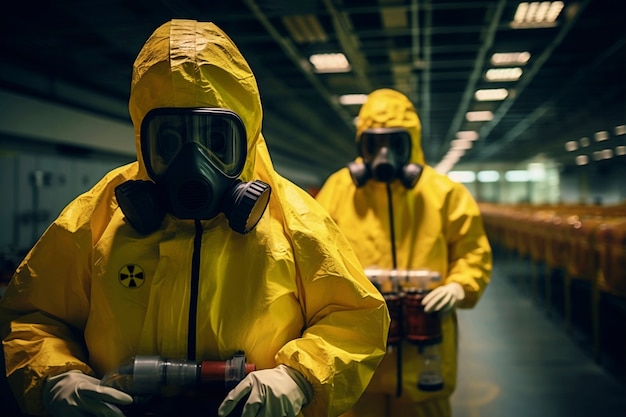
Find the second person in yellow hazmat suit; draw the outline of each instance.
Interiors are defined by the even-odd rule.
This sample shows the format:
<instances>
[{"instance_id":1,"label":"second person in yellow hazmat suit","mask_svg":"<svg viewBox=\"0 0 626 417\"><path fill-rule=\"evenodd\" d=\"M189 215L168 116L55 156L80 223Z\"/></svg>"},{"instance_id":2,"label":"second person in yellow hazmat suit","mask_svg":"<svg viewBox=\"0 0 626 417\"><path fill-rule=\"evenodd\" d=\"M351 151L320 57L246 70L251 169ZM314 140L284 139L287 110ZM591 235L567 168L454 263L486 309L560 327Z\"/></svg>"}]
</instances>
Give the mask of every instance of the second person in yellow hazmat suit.
<instances>
[{"instance_id":1,"label":"second person in yellow hazmat suit","mask_svg":"<svg viewBox=\"0 0 626 417\"><path fill-rule=\"evenodd\" d=\"M417 347L403 340L398 347L389 350L367 390L356 405L347 415L360 417L449 416L451 412L449 398L455 388L457 363L457 321L453 307L470 308L476 304L490 279L492 256L477 204L467 189L426 165L421 145L421 124L414 106L406 96L392 89L380 89L371 93L360 110L357 121L357 143L360 155L356 160L329 177L316 196L347 236L363 267L394 271L402 270L429 271L441 277L440 285L429 293L423 301L427 312L436 313L441 317L441 344L440 349L443 389L432 391L418 390L418 375L422 371ZM398 387L398 375L402 380Z\"/></svg>"},{"instance_id":2,"label":"second person in yellow hazmat suit","mask_svg":"<svg viewBox=\"0 0 626 417\"><path fill-rule=\"evenodd\" d=\"M0 304L3 344L9 384L26 414L61 416L120 416L134 399L124 391L101 384L102 377L136 355L158 355L166 358L215 361L228 359L241 350L256 368L238 383L218 406L219 416L234 415L235 406L243 406L243 416L337 416L351 407L368 384L385 351L389 317L384 300L364 274L356 256L334 222L312 197L275 172L261 131L262 111L259 92L251 69L229 37L213 23L175 19L154 30L134 62L129 108L136 135L137 161L111 171L91 189L71 202L50 226L20 264ZM210 410L193 410L194 415L211 415Z\"/></svg>"}]
</instances>

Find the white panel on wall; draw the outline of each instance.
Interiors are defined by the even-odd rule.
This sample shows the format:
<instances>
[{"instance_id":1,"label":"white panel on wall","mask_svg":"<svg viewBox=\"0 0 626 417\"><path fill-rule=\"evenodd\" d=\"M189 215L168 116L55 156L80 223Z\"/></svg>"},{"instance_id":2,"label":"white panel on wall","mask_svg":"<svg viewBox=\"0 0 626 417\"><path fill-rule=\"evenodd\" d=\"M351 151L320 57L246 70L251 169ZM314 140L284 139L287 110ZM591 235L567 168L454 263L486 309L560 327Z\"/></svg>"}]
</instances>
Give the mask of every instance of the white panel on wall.
<instances>
[{"instance_id":1,"label":"white panel on wall","mask_svg":"<svg viewBox=\"0 0 626 417\"><path fill-rule=\"evenodd\" d=\"M6 154L0 154L0 190L2 190L4 197L4 203L0 205L0 249L12 246L14 239L13 218L15 211L17 197L15 175L17 160L17 154L8 153Z\"/></svg>"},{"instance_id":2,"label":"white panel on wall","mask_svg":"<svg viewBox=\"0 0 626 417\"><path fill-rule=\"evenodd\" d=\"M13 217L16 234L16 239L15 243L18 248L30 247L40 235L37 225L33 221L35 207L33 189L35 185L36 178L34 173L39 169L38 158L36 155L30 155L20 154L17 163L17 173L16 182L17 194L15 212Z\"/></svg>"},{"instance_id":3,"label":"white panel on wall","mask_svg":"<svg viewBox=\"0 0 626 417\"><path fill-rule=\"evenodd\" d=\"M75 196L75 191L71 186L69 179L72 174L72 170L71 161L64 157L54 156L44 156L40 158L39 170L43 178L43 184L37 189L39 193L39 204L42 214L40 228L41 232L59 215L62 210Z\"/></svg>"}]
</instances>

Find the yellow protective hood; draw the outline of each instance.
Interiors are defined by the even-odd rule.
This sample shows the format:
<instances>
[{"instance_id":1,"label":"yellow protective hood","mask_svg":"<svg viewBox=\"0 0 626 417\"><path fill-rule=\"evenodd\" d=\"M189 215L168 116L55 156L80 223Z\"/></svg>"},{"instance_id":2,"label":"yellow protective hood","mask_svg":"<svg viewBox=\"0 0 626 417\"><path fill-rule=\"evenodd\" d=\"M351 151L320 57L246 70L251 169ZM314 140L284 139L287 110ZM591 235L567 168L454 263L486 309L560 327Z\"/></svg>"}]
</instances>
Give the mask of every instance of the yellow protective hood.
<instances>
[{"instance_id":1,"label":"yellow protective hood","mask_svg":"<svg viewBox=\"0 0 626 417\"><path fill-rule=\"evenodd\" d=\"M166 107L213 107L229 109L240 116L246 128L248 145L247 161L241 176L243 181L251 180L255 157L255 145L261 132L262 112L259 93L255 78L248 64L228 35L213 23L174 19L158 27L148 39L135 60L133 68L129 109L135 132L135 139L140 169L140 176L147 176L140 147L140 125L147 112L155 108Z\"/></svg>"},{"instance_id":2,"label":"yellow protective hood","mask_svg":"<svg viewBox=\"0 0 626 417\"><path fill-rule=\"evenodd\" d=\"M404 94L392 89L378 89L369 94L367 100L362 106L358 114L356 138L357 138L357 144L363 131L370 128L391 127L404 127L409 131L412 142L412 150L410 162L425 165L425 160L421 144L421 123L418 115L412 103Z\"/></svg>"}]
</instances>

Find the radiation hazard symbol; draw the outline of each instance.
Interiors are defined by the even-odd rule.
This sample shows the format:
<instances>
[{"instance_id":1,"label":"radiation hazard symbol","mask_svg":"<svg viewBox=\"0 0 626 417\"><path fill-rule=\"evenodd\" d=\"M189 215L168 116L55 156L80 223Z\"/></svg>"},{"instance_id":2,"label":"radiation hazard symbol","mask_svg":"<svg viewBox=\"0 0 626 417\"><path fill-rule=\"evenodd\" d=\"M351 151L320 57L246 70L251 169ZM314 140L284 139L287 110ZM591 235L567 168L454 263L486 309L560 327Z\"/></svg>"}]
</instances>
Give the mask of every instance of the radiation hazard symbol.
<instances>
[{"instance_id":1,"label":"radiation hazard symbol","mask_svg":"<svg viewBox=\"0 0 626 417\"><path fill-rule=\"evenodd\" d=\"M131 288L136 288L142 286L144 282L145 278L144 271L140 266L133 264L123 266L119 273L119 280L124 287Z\"/></svg>"}]
</instances>

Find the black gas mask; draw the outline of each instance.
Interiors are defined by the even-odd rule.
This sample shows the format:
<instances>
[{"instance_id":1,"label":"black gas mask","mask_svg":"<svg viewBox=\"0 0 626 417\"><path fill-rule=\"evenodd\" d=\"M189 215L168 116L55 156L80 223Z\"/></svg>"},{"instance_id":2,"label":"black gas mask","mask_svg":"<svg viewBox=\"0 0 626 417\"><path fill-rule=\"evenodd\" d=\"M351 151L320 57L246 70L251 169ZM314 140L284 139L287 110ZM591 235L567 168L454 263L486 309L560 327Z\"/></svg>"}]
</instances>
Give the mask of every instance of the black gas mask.
<instances>
[{"instance_id":1,"label":"black gas mask","mask_svg":"<svg viewBox=\"0 0 626 417\"><path fill-rule=\"evenodd\" d=\"M361 187L370 179L381 182L390 183L398 178L406 188L413 188L421 175L423 167L414 163L409 163L411 152L411 136L405 128L371 128L362 132L358 142L358 151L364 163L350 162L348 166L352 179L357 187Z\"/></svg>"},{"instance_id":2,"label":"black gas mask","mask_svg":"<svg viewBox=\"0 0 626 417\"><path fill-rule=\"evenodd\" d=\"M142 122L140 133L141 150L148 175L152 181L134 180L128 181L116 187L115 194L121 209L129 223L142 234L148 234L158 230L167 212L180 219L208 220L223 212L226 216L232 229L243 234L252 230L261 218L268 204L271 190L269 185L259 180L245 183L238 179L245 164L247 153L246 131L241 119L232 111L219 108L156 108L147 113Z\"/></svg>"}]
</instances>

